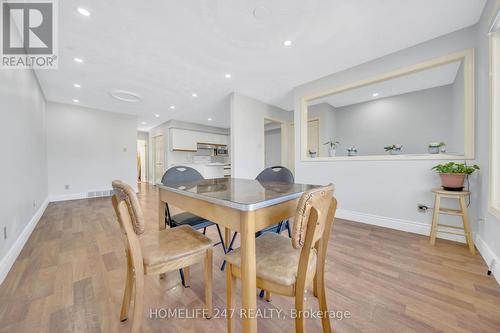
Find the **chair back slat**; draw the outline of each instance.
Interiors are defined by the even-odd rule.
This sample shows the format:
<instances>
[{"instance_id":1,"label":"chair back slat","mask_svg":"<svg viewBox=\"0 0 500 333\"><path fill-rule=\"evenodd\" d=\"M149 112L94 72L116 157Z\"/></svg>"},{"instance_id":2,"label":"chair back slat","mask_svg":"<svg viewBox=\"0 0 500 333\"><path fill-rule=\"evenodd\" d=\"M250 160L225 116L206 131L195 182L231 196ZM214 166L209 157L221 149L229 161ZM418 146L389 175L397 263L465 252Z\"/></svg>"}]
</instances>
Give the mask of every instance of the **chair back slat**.
<instances>
[{"instance_id":1,"label":"chair back slat","mask_svg":"<svg viewBox=\"0 0 500 333\"><path fill-rule=\"evenodd\" d=\"M256 180L261 181L270 181L288 183L294 183L294 177L291 171L285 167L281 166L274 166L264 169L256 178Z\"/></svg>"},{"instance_id":2,"label":"chair back slat","mask_svg":"<svg viewBox=\"0 0 500 333\"><path fill-rule=\"evenodd\" d=\"M124 201L127 207L135 234L140 235L145 232L145 224L143 214L136 194L132 188L127 184L119 180L116 180L112 182L114 193L119 204L120 201Z\"/></svg>"},{"instance_id":3,"label":"chair back slat","mask_svg":"<svg viewBox=\"0 0 500 333\"><path fill-rule=\"evenodd\" d=\"M317 188L306 192L300 197L295 216L292 237L292 244L294 248L299 249L303 247L305 242L307 232L313 232L312 242L314 244L322 237L326 224L333 221L327 221L329 209L331 204L334 190L334 186L331 184L326 186ZM308 230L308 222L314 209L316 220L316 224L313 230Z\"/></svg>"}]
</instances>

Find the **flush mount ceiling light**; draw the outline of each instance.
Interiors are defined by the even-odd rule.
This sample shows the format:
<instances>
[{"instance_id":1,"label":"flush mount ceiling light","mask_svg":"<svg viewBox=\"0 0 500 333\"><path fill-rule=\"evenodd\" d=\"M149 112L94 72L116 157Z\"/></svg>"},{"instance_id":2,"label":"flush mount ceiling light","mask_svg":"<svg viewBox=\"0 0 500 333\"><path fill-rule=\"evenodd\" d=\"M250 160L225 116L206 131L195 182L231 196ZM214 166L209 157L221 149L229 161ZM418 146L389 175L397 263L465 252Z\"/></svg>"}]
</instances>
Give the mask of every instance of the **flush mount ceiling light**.
<instances>
[{"instance_id":1,"label":"flush mount ceiling light","mask_svg":"<svg viewBox=\"0 0 500 333\"><path fill-rule=\"evenodd\" d=\"M212 121L212 118L208 118L208 121Z\"/></svg>"},{"instance_id":2,"label":"flush mount ceiling light","mask_svg":"<svg viewBox=\"0 0 500 333\"><path fill-rule=\"evenodd\" d=\"M231 75L232 74L229 73L225 74L225 78L229 79L230 77L231 79Z\"/></svg>"},{"instance_id":3,"label":"flush mount ceiling light","mask_svg":"<svg viewBox=\"0 0 500 333\"><path fill-rule=\"evenodd\" d=\"M379 93L373 93L372 96L374 97L378 97L379 95Z\"/></svg>"},{"instance_id":4,"label":"flush mount ceiling light","mask_svg":"<svg viewBox=\"0 0 500 333\"><path fill-rule=\"evenodd\" d=\"M86 9L81 7L78 7L77 10L80 14L87 17L90 16L90 12Z\"/></svg>"},{"instance_id":5,"label":"flush mount ceiling light","mask_svg":"<svg viewBox=\"0 0 500 333\"><path fill-rule=\"evenodd\" d=\"M195 93L192 93L192 97L196 98L197 97L199 96Z\"/></svg>"},{"instance_id":6,"label":"flush mount ceiling light","mask_svg":"<svg viewBox=\"0 0 500 333\"><path fill-rule=\"evenodd\" d=\"M176 108L176 106L175 105L171 105L170 108L171 110L172 108L172 110Z\"/></svg>"},{"instance_id":7,"label":"flush mount ceiling light","mask_svg":"<svg viewBox=\"0 0 500 333\"><path fill-rule=\"evenodd\" d=\"M78 63L83 63L83 59L81 58L75 57L73 60Z\"/></svg>"},{"instance_id":8,"label":"flush mount ceiling light","mask_svg":"<svg viewBox=\"0 0 500 333\"><path fill-rule=\"evenodd\" d=\"M141 101L142 100L141 96L135 93L127 91L121 90L114 90L109 93L111 97L124 102L133 103L137 103Z\"/></svg>"},{"instance_id":9,"label":"flush mount ceiling light","mask_svg":"<svg viewBox=\"0 0 500 333\"><path fill-rule=\"evenodd\" d=\"M285 40L283 43L284 46L289 47L292 45L292 41L290 40Z\"/></svg>"},{"instance_id":10,"label":"flush mount ceiling light","mask_svg":"<svg viewBox=\"0 0 500 333\"><path fill-rule=\"evenodd\" d=\"M81 88L81 85L77 83L75 83L72 85L76 88Z\"/></svg>"},{"instance_id":11,"label":"flush mount ceiling light","mask_svg":"<svg viewBox=\"0 0 500 333\"><path fill-rule=\"evenodd\" d=\"M73 99L74 104L75 103L79 103L79 100L77 99Z\"/></svg>"},{"instance_id":12,"label":"flush mount ceiling light","mask_svg":"<svg viewBox=\"0 0 500 333\"><path fill-rule=\"evenodd\" d=\"M161 117L160 116L160 114L155 114L154 116L157 118Z\"/></svg>"}]
</instances>

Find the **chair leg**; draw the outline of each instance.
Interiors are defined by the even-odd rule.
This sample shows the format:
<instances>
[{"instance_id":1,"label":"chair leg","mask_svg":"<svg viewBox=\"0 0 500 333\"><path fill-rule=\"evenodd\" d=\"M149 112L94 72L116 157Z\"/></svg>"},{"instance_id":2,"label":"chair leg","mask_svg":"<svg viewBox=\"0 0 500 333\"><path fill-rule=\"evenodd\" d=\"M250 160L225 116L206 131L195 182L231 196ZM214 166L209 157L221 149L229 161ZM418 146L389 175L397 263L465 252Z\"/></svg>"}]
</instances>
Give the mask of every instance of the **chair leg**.
<instances>
[{"instance_id":1,"label":"chair leg","mask_svg":"<svg viewBox=\"0 0 500 333\"><path fill-rule=\"evenodd\" d=\"M316 273L313 279L313 296L317 298L318 298L318 275L320 274Z\"/></svg>"},{"instance_id":2,"label":"chair leg","mask_svg":"<svg viewBox=\"0 0 500 333\"><path fill-rule=\"evenodd\" d=\"M183 269L182 268L180 269L179 270L181 282L183 286L184 287L186 288L187 287L185 281Z\"/></svg>"},{"instance_id":3,"label":"chair leg","mask_svg":"<svg viewBox=\"0 0 500 333\"><path fill-rule=\"evenodd\" d=\"M204 266L205 292L205 298L206 318L209 319L213 316L212 293L212 289L213 269L212 265L213 249L211 248L206 251Z\"/></svg>"},{"instance_id":4,"label":"chair leg","mask_svg":"<svg viewBox=\"0 0 500 333\"><path fill-rule=\"evenodd\" d=\"M131 260L128 251L126 251L127 263L127 272L125 288L123 298L121 310L120 319L122 322L127 320L130 306L132 291L134 282L134 278L132 268Z\"/></svg>"},{"instance_id":5,"label":"chair leg","mask_svg":"<svg viewBox=\"0 0 500 333\"><path fill-rule=\"evenodd\" d=\"M190 272L190 267L188 266L183 268L184 274L184 287L189 288L190 286L189 280Z\"/></svg>"},{"instance_id":6,"label":"chair leg","mask_svg":"<svg viewBox=\"0 0 500 333\"><path fill-rule=\"evenodd\" d=\"M282 221L278 223L278 225L276 233L279 234L281 233L283 224L283 221Z\"/></svg>"},{"instance_id":7,"label":"chair leg","mask_svg":"<svg viewBox=\"0 0 500 333\"><path fill-rule=\"evenodd\" d=\"M289 239L290 238L292 238L291 229L289 220L288 220L284 223L286 224L285 226L288 232Z\"/></svg>"},{"instance_id":8,"label":"chair leg","mask_svg":"<svg viewBox=\"0 0 500 333\"><path fill-rule=\"evenodd\" d=\"M136 269L134 281L135 281L134 309L133 316L133 320L131 330L132 333L136 333L140 332L141 322L142 324L143 310L144 284L144 273L142 269Z\"/></svg>"},{"instance_id":9,"label":"chair leg","mask_svg":"<svg viewBox=\"0 0 500 333\"><path fill-rule=\"evenodd\" d=\"M329 316L327 315L328 311L326 296L324 277L324 266L319 268L316 275L317 277L317 282L315 283L317 290L318 296L319 308L323 315L321 318L322 323L323 333L331 333L331 328Z\"/></svg>"},{"instance_id":10,"label":"chair leg","mask_svg":"<svg viewBox=\"0 0 500 333\"><path fill-rule=\"evenodd\" d=\"M206 235L206 227L204 227L203 230L203 235Z\"/></svg>"},{"instance_id":11,"label":"chair leg","mask_svg":"<svg viewBox=\"0 0 500 333\"><path fill-rule=\"evenodd\" d=\"M227 322L227 333L233 333L233 325L234 303L235 280L232 275L232 266L233 265L229 264L226 270L226 288L227 302L226 306L227 314L226 318Z\"/></svg>"},{"instance_id":12,"label":"chair leg","mask_svg":"<svg viewBox=\"0 0 500 333\"><path fill-rule=\"evenodd\" d=\"M226 253L228 253L233 250L233 245L235 241L237 234L237 232L235 232L231 240L227 249ZM221 266L221 271L225 271L224 270L226 264L226 260L224 260L222 265Z\"/></svg>"},{"instance_id":13,"label":"chair leg","mask_svg":"<svg viewBox=\"0 0 500 333\"><path fill-rule=\"evenodd\" d=\"M262 289L259 294L259 297L262 298L264 297L265 292L266 291Z\"/></svg>"},{"instance_id":14,"label":"chair leg","mask_svg":"<svg viewBox=\"0 0 500 333\"><path fill-rule=\"evenodd\" d=\"M271 300L271 293L270 291L266 291L265 294L265 300L268 302L272 301Z\"/></svg>"},{"instance_id":15,"label":"chair leg","mask_svg":"<svg viewBox=\"0 0 500 333\"><path fill-rule=\"evenodd\" d=\"M304 307L304 295L305 291L304 289L300 289L296 291L295 298L295 310L297 311L295 319L295 329L296 333L303 333L305 330L305 325L303 313Z\"/></svg>"},{"instance_id":16,"label":"chair leg","mask_svg":"<svg viewBox=\"0 0 500 333\"><path fill-rule=\"evenodd\" d=\"M220 228L218 224L216 224L216 226L220 240L220 242L222 245L224 253L225 255L227 252L227 250L225 245L224 238L221 232Z\"/></svg>"}]
</instances>

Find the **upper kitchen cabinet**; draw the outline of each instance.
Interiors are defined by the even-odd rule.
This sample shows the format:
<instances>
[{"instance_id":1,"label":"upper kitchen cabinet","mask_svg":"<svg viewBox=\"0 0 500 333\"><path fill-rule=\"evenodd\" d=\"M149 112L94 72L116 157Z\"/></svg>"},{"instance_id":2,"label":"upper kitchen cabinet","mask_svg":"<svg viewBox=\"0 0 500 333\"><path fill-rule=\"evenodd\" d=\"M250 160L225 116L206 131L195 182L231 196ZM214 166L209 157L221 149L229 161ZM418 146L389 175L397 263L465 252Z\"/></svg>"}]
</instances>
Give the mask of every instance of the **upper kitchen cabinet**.
<instances>
[{"instance_id":1,"label":"upper kitchen cabinet","mask_svg":"<svg viewBox=\"0 0 500 333\"><path fill-rule=\"evenodd\" d=\"M174 128L170 130L171 136L171 149L178 151L197 151L197 132L189 130L177 129Z\"/></svg>"},{"instance_id":2,"label":"upper kitchen cabinet","mask_svg":"<svg viewBox=\"0 0 500 333\"><path fill-rule=\"evenodd\" d=\"M219 145L228 145L228 136L220 134L216 134L212 133L189 130L173 128L170 130L171 138L171 150L178 151L197 151L197 143L201 143Z\"/></svg>"}]
</instances>

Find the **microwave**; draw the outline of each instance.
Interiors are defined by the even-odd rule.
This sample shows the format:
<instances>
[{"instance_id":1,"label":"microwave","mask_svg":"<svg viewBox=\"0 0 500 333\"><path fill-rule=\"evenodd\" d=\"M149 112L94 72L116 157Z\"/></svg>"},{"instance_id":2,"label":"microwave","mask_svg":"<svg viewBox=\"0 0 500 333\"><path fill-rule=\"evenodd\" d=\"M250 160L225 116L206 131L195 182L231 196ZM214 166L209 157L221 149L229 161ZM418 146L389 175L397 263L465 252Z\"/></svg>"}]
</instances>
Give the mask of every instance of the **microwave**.
<instances>
[{"instance_id":1,"label":"microwave","mask_svg":"<svg viewBox=\"0 0 500 333\"><path fill-rule=\"evenodd\" d=\"M215 151L217 156L226 156L228 155L228 151L227 146L217 146Z\"/></svg>"}]
</instances>

